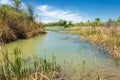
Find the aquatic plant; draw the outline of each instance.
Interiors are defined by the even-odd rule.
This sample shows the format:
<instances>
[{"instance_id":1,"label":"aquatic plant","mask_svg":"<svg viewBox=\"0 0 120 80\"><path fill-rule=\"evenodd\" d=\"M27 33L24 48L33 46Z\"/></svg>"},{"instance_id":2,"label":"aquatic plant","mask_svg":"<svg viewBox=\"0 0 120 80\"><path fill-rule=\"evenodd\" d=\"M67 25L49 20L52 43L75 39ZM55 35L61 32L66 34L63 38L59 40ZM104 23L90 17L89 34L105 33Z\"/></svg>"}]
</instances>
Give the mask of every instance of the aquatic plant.
<instances>
[{"instance_id":1,"label":"aquatic plant","mask_svg":"<svg viewBox=\"0 0 120 80\"><path fill-rule=\"evenodd\" d=\"M101 44L107 47L105 49L107 49L111 56L112 55L115 59L120 60L120 53L119 55L120 51L120 40L119 36L120 38L120 32L119 34L120 27L109 27L111 28L105 27L75 27L73 28L72 26L71 30L63 31L61 30L60 32L70 33L79 34L79 36L81 39L82 40L86 41L85 40L89 41L95 45L96 44ZM103 53L104 55L105 50L103 49L105 48L101 46L102 55Z\"/></svg>"},{"instance_id":2,"label":"aquatic plant","mask_svg":"<svg viewBox=\"0 0 120 80\"><path fill-rule=\"evenodd\" d=\"M84 60L83 62L83 72L85 72L85 64L86 64Z\"/></svg>"},{"instance_id":3,"label":"aquatic plant","mask_svg":"<svg viewBox=\"0 0 120 80\"><path fill-rule=\"evenodd\" d=\"M15 48L13 54L14 54L14 58L12 58L12 60L9 58L8 53L10 52L4 51L2 52L3 56L2 64L0 64L0 70L1 68L2 72L0 72L0 79L5 80L11 80L15 79L20 80L37 79L41 78L41 80L46 79L53 79L62 78L61 72L60 68L61 69L59 65L57 65L56 61L56 57L53 55L50 61L50 58L48 61L45 57L45 59L41 59L37 57L33 57L33 61L31 57L27 62L26 64L25 60L21 57L22 52L19 48ZM29 64L29 60L31 61ZM30 66L27 66L28 65Z\"/></svg>"},{"instance_id":4,"label":"aquatic plant","mask_svg":"<svg viewBox=\"0 0 120 80\"><path fill-rule=\"evenodd\" d=\"M22 74L23 70L24 71L22 59L20 56L21 54L21 50L17 48L14 49L14 53L15 57L14 60L9 62L11 66L13 73L17 76L17 80L21 80L23 75Z\"/></svg>"},{"instance_id":5,"label":"aquatic plant","mask_svg":"<svg viewBox=\"0 0 120 80\"><path fill-rule=\"evenodd\" d=\"M5 53L5 54L2 52L4 59L3 57L3 62L1 66L2 66L1 69L3 71L2 75L4 76L3 79L7 80L11 80L10 70L9 67L10 67L9 62L8 52Z\"/></svg>"}]
</instances>

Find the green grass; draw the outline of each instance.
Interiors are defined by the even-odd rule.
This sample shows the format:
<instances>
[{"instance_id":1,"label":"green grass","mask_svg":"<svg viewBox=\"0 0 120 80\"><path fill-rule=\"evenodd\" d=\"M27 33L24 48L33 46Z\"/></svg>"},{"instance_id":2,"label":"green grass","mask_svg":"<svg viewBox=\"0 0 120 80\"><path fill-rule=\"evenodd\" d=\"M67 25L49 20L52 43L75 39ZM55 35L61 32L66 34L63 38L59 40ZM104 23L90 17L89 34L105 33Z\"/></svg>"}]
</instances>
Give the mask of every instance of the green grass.
<instances>
[{"instance_id":1,"label":"green grass","mask_svg":"<svg viewBox=\"0 0 120 80\"><path fill-rule=\"evenodd\" d=\"M8 55L10 53L6 51L2 52L3 56L3 60L0 62L2 62L0 68L3 71L0 74L1 77L0 78L2 78L2 80L14 80L12 79L21 80L26 79L28 80L32 78L36 78L38 79L40 77L48 78L49 79L54 79L52 78L56 79L62 77L60 73L61 69L60 71L60 67L61 66L57 65L56 61L56 57L53 55L51 59L47 60L45 57L45 59L41 59L37 57L29 58L31 60L28 60L27 64L24 59L21 56L22 53L20 49L19 48L15 48L14 51L14 58L12 59L10 59ZM34 76L34 74L39 74L38 76ZM29 64L30 63L32 64Z\"/></svg>"}]
</instances>

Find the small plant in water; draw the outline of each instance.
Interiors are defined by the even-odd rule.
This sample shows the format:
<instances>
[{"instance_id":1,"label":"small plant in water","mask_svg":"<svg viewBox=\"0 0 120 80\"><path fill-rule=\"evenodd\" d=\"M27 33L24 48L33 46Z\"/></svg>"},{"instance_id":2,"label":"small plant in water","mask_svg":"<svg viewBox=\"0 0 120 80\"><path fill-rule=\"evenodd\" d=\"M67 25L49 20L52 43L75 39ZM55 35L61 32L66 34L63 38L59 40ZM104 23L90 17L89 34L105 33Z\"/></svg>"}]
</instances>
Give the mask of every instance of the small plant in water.
<instances>
[{"instance_id":1,"label":"small plant in water","mask_svg":"<svg viewBox=\"0 0 120 80\"><path fill-rule=\"evenodd\" d=\"M3 60L3 61L1 69L3 71L2 75L4 76L3 79L6 80L11 80L10 71L9 66L10 68L9 61L8 52L4 53L2 50Z\"/></svg>"},{"instance_id":2,"label":"small plant in water","mask_svg":"<svg viewBox=\"0 0 120 80\"><path fill-rule=\"evenodd\" d=\"M97 70L96 74L97 72L97 80L101 80L101 77L99 72Z\"/></svg>"},{"instance_id":3,"label":"small plant in water","mask_svg":"<svg viewBox=\"0 0 120 80\"><path fill-rule=\"evenodd\" d=\"M85 59L83 62L83 72L85 72Z\"/></svg>"},{"instance_id":4,"label":"small plant in water","mask_svg":"<svg viewBox=\"0 0 120 80\"><path fill-rule=\"evenodd\" d=\"M22 66L23 66L22 58L20 57L21 53L21 50L19 48L15 48L14 51L15 58L14 59L12 62L9 62L11 66L13 73L17 76L17 80L23 79L22 78L22 74L23 70Z\"/></svg>"},{"instance_id":5,"label":"small plant in water","mask_svg":"<svg viewBox=\"0 0 120 80\"><path fill-rule=\"evenodd\" d=\"M34 80L32 79L38 80L42 80L46 79L49 80L49 79L51 80L59 78L62 78L62 76L60 72L60 65L59 67L56 63L56 58L53 54L51 61L50 58L48 61L45 57L45 59L41 59L37 57L32 58L35 59L30 61L32 62L29 62L34 64L32 65L33 64L28 64L31 66L27 66L28 63L25 63L23 58L21 56L22 53L20 49L19 48L15 48L14 51L14 57L11 61L8 55L8 53L9 52L3 53L3 61L2 59L3 64L1 65L0 66L1 71L2 69L2 74L0 71L0 79L5 80ZM35 67L32 67L33 66Z\"/></svg>"}]
</instances>

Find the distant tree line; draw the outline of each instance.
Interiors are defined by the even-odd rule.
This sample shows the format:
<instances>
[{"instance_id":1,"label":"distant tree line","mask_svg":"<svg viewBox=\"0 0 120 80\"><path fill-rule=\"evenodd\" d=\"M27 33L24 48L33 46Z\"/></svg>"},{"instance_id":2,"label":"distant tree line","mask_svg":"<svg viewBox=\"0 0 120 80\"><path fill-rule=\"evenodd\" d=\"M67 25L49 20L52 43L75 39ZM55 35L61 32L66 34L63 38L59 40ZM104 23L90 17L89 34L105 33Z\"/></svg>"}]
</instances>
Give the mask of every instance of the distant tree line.
<instances>
[{"instance_id":1,"label":"distant tree line","mask_svg":"<svg viewBox=\"0 0 120 80\"><path fill-rule=\"evenodd\" d=\"M101 26L106 27L111 27L120 26L120 18L119 16L117 20L113 20L110 18L107 20L109 21L103 22L99 19L101 18L97 18L93 21L89 21L89 20L86 22L81 22L74 24L77 26L90 26L97 27Z\"/></svg>"},{"instance_id":2,"label":"distant tree line","mask_svg":"<svg viewBox=\"0 0 120 80\"><path fill-rule=\"evenodd\" d=\"M120 18L119 16L117 20L113 20L110 18L109 17L108 21L104 22L99 19L101 18L97 18L93 21L87 20L89 21L83 22L74 23L71 21L61 20L57 22L53 22L45 24L45 26L50 26L48 27L53 26L60 26L65 27L78 26L87 26L98 27L102 26L105 27L109 27L120 26Z\"/></svg>"},{"instance_id":3,"label":"distant tree line","mask_svg":"<svg viewBox=\"0 0 120 80\"><path fill-rule=\"evenodd\" d=\"M73 25L72 21L62 20L62 19L57 22L53 22L45 24L44 26L49 26L47 27L56 26L61 26L66 28L72 26L73 26Z\"/></svg>"}]
</instances>

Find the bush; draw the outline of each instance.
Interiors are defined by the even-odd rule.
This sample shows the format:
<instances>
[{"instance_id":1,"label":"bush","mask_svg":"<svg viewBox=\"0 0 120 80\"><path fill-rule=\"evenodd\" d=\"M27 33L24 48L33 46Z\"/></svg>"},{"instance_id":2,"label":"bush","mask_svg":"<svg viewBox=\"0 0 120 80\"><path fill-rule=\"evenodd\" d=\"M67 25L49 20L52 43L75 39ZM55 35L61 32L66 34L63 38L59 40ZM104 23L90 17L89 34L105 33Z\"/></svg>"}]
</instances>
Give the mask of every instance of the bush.
<instances>
[{"instance_id":1,"label":"bush","mask_svg":"<svg viewBox=\"0 0 120 80\"><path fill-rule=\"evenodd\" d=\"M42 29L43 25L42 23L38 23L33 20L33 18L31 21L29 14L30 16L30 13L26 11L22 10L24 11L20 10L16 10L14 7L7 5L4 5L0 6L0 40L1 38L0 43L1 41L8 42L18 39L22 39L27 38L27 35L26 34L30 32L34 33L33 32L33 31L36 32L37 29L38 30L40 30L40 31L37 31L38 32L36 33L41 33L39 32L42 31L42 30L39 29ZM33 36L28 36L30 37L34 36L32 35Z\"/></svg>"}]
</instances>

